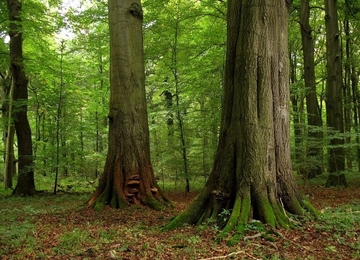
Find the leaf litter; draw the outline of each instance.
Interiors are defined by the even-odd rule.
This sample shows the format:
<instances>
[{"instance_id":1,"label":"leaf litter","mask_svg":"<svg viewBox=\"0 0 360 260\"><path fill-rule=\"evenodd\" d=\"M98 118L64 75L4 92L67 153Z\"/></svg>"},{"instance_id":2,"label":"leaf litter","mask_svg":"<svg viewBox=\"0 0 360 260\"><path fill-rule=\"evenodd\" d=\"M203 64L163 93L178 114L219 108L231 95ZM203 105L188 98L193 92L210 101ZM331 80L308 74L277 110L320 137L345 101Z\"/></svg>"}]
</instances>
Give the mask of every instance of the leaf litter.
<instances>
[{"instance_id":1,"label":"leaf litter","mask_svg":"<svg viewBox=\"0 0 360 260\"><path fill-rule=\"evenodd\" d=\"M77 195L61 194L55 196L48 194L29 199L4 198L0 200L0 230L5 235L0 235L0 254L2 260L13 259L127 259L196 259L200 260L223 259L360 259L359 223L360 219L360 193L357 185L346 188L326 188L319 186L312 186L307 195L311 203L322 213L318 220L303 220L300 228L275 230L272 242L264 238L255 230L249 230L245 239L235 246L231 247L226 246L226 240L215 244L215 238L219 231L216 223L208 223L198 227L190 225L167 232L160 232L161 227L188 205L197 193L186 194L178 192L170 192L169 194L175 206L162 211L156 211L135 205L125 210L118 210L106 207L103 211L97 212L83 205L90 194Z\"/></svg>"}]
</instances>

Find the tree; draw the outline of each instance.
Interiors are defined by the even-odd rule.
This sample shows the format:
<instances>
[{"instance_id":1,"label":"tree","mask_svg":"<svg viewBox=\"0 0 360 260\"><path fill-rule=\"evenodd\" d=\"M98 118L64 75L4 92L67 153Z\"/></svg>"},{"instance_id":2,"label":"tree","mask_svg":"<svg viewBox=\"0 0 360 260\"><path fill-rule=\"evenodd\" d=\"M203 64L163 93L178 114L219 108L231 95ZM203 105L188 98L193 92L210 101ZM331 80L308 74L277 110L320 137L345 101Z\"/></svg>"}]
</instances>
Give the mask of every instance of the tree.
<instances>
[{"instance_id":1,"label":"tree","mask_svg":"<svg viewBox=\"0 0 360 260\"><path fill-rule=\"evenodd\" d=\"M287 38L289 1L273 1L269 0L261 1L230 0L228 4L227 49L222 117L219 143L212 172L204 188L185 210L166 226L165 230L175 228L185 223L200 223L207 219L216 219L223 210L232 210L226 225L217 238L221 239L226 238L233 229L237 233L228 243L236 243L244 233L245 225L250 219L257 219L274 227L288 227L291 223L285 211L298 215L304 215L304 208L315 212L308 203L303 200L297 188L293 175L290 156L289 133L289 68Z\"/></svg>"},{"instance_id":2,"label":"tree","mask_svg":"<svg viewBox=\"0 0 360 260\"><path fill-rule=\"evenodd\" d=\"M340 37L338 24L337 5L337 0L325 0L325 5L326 45L327 68L326 89L326 112L327 126L338 133L344 133L342 89L342 73L341 60ZM344 139L331 132L328 162L328 167L329 175L326 184L328 186L347 185L344 173L345 167L345 160Z\"/></svg>"},{"instance_id":3,"label":"tree","mask_svg":"<svg viewBox=\"0 0 360 260\"><path fill-rule=\"evenodd\" d=\"M28 88L27 88L28 80L26 76L23 61L23 55L22 44L23 40L22 36L21 17L21 4L19 0L8 0L8 5L10 25L9 36L10 34L10 68L12 76L14 109L13 112L14 123L18 144L18 181L13 193L15 195L34 195L36 192L34 181L31 131L27 115Z\"/></svg>"},{"instance_id":4,"label":"tree","mask_svg":"<svg viewBox=\"0 0 360 260\"><path fill-rule=\"evenodd\" d=\"M2 79L2 97L3 95L2 111L4 130L3 138L4 142L4 185L5 189L13 187L12 180L16 173L16 161L14 151L14 144L15 128L11 118L12 110L12 94L13 90L11 82L10 75L2 75L0 72Z\"/></svg>"},{"instance_id":5,"label":"tree","mask_svg":"<svg viewBox=\"0 0 360 260\"><path fill-rule=\"evenodd\" d=\"M104 171L95 192L89 200L88 205L100 209L106 205L118 208L123 208L129 204L144 204L155 209L162 209L169 201L157 185L151 165L150 157L149 134L145 91L145 78L142 29L143 12L139 0L135 1L126 0L122 1L112 1L108 0L110 38L110 111L108 116L109 120L109 146Z\"/></svg>"},{"instance_id":6,"label":"tree","mask_svg":"<svg viewBox=\"0 0 360 260\"><path fill-rule=\"evenodd\" d=\"M308 138L309 136L307 151L306 150L307 156L311 158L313 162L311 166L304 169L306 174L304 178L312 178L322 173L321 166L321 161L322 149L319 144L322 140L322 122L320 109L316 95L315 65L314 56L314 44L312 36L312 29L309 23L310 11L309 0L304 1L300 1L300 22L302 46L304 61L304 79L306 90L306 107L308 126Z\"/></svg>"},{"instance_id":7,"label":"tree","mask_svg":"<svg viewBox=\"0 0 360 260\"><path fill-rule=\"evenodd\" d=\"M306 174L305 178L312 178L322 173L321 165L320 161L322 153L322 149L318 143L322 138L321 128L322 124L321 113L316 94L315 66L314 55L314 45L312 35L312 29L309 23L310 11L309 0L300 1L300 9L299 7L301 34L304 65L304 79L306 90L306 104L308 127L308 135L309 139L306 154L307 152L307 157L311 157L313 162L318 162L318 164L312 164L312 166L305 169Z\"/></svg>"}]
</instances>

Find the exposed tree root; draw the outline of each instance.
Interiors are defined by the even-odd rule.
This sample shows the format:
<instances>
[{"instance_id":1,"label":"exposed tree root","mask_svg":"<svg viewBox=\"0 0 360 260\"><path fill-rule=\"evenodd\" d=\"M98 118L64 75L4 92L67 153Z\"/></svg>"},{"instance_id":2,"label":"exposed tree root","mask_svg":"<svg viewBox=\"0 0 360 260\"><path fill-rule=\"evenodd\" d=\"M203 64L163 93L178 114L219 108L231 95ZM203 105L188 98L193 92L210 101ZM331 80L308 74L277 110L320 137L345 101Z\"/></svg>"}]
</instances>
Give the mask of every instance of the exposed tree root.
<instances>
[{"instance_id":1,"label":"exposed tree root","mask_svg":"<svg viewBox=\"0 0 360 260\"><path fill-rule=\"evenodd\" d=\"M127 178L115 178L111 174L110 177L103 176L99 183L97 189L89 200L87 204L97 210L102 210L104 207L109 206L113 208L123 209L130 205L144 205L156 210L163 210L167 206L171 206L171 202L163 193L157 185L156 182L148 181L145 176L142 180L140 175L132 175L126 179ZM137 178L133 180L130 178Z\"/></svg>"},{"instance_id":2,"label":"exposed tree root","mask_svg":"<svg viewBox=\"0 0 360 260\"><path fill-rule=\"evenodd\" d=\"M297 222L292 220L293 215L299 216L299 212L298 208L301 208L300 216L307 215L311 215L316 216L318 213L307 201L293 201L289 204L296 204L295 210L290 211L294 206L283 205L281 200L272 201L266 192L264 197L257 194L252 194L248 188L247 191L238 191L233 200L229 197L228 201L233 201L233 207L225 207L218 209L219 205L227 205L227 202L218 203L214 203L216 200L213 193L205 189L194 199L186 209L164 227L163 231L174 229L186 224L194 224L199 225L206 220L215 221L217 220L221 211L225 209L231 209L231 213L225 225L215 240L219 242L225 239L230 247L236 244L242 239L244 239L246 231L246 225L253 219L258 220L263 229L266 230L265 225L268 225L273 228L294 228ZM261 235L270 240L274 239L265 232Z\"/></svg>"}]
</instances>

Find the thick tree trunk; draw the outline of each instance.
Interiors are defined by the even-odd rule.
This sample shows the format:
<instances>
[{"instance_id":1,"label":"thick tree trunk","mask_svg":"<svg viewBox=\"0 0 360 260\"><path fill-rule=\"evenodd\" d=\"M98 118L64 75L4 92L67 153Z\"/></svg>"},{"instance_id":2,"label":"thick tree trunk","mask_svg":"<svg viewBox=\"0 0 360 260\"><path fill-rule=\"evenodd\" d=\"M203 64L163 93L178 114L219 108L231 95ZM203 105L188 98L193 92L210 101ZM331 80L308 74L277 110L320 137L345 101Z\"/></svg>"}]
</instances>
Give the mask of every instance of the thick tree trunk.
<instances>
[{"instance_id":1,"label":"thick tree trunk","mask_svg":"<svg viewBox=\"0 0 360 260\"><path fill-rule=\"evenodd\" d=\"M10 67L14 86L13 101L14 108L13 113L14 123L18 144L18 182L13 192L16 195L33 195L36 193L34 181L33 162L32 146L31 131L27 116L28 89L27 88L28 80L26 76L23 62L22 43L21 12L21 3L17 0L8 0L10 27Z\"/></svg>"},{"instance_id":2,"label":"thick tree trunk","mask_svg":"<svg viewBox=\"0 0 360 260\"><path fill-rule=\"evenodd\" d=\"M312 28L310 27L309 20L310 13L309 0L300 1L300 25L303 51L304 65L304 79L306 90L306 103L308 127L308 142L306 154L311 163L310 166L305 168L305 178L312 178L322 173L321 160L322 162L322 141L323 137L322 130L322 124L321 113L316 94L315 68L314 57L314 47L312 35Z\"/></svg>"},{"instance_id":3,"label":"thick tree trunk","mask_svg":"<svg viewBox=\"0 0 360 260\"><path fill-rule=\"evenodd\" d=\"M245 0L229 0L228 5L228 24L227 55L221 129L218 148L212 172L204 189L185 210L164 228L165 230L177 227L185 223L199 223L209 218L215 220L224 209L232 209L228 222L217 238L222 239L226 238L232 230L237 231L235 235L228 243L236 243L244 233L245 223L252 219L256 219L275 227L287 227L291 224L285 211L298 215L304 215L303 208L313 209L302 200L293 177L290 155L289 110L289 67L287 41L288 6L286 1L259 0L250 2Z\"/></svg>"},{"instance_id":4,"label":"thick tree trunk","mask_svg":"<svg viewBox=\"0 0 360 260\"><path fill-rule=\"evenodd\" d=\"M149 134L146 103L142 31L142 11L140 1L136 0L109 1L110 48L111 54L111 89L109 123L109 146L104 171L96 191L87 204L101 210L106 205L117 208L122 208L131 204L143 204L156 209L162 209L168 200L157 185L151 164L150 155Z\"/></svg>"},{"instance_id":5,"label":"thick tree trunk","mask_svg":"<svg viewBox=\"0 0 360 260\"><path fill-rule=\"evenodd\" d=\"M326 14L325 18L326 32L326 48L327 64L326 97L326 103L327 125L332 130L336 131L336 133L330 133L330 145L333 146L329 148L328 165L329 176L326 186L342 185L347 186L345 176L338 178L331 175L344 175L345 165L345 156L344 141L343 137L338 135L344 133L342 94L342 74L341 61L340 38L338 25L337 4L337 0L325 0L325 10ZM334 179L342 180L338 182L331 181Z\"/></svg>"}]
</instances>

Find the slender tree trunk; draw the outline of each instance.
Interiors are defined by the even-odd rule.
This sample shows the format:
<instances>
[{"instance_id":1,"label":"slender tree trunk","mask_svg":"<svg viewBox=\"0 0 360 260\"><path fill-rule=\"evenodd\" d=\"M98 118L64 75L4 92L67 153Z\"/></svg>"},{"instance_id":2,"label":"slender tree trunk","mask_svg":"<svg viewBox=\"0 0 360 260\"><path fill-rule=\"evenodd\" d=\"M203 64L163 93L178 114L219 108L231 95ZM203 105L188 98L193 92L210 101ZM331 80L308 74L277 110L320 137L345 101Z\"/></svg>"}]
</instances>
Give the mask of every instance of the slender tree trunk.
<instances>
[{"instance_id":1,"label":"slender tree trunk","mask_svg":"<svg viewBox=\"0 0 360 260\"><path fill-rule=\"evenodd\" d=\"M322 173L321 160L322 162L322 140L323 136L322 131L322 124L321 113L317 98L316 91L315 71L314 52L314 45L312 35L312 29L310 26L309 21L310 13L309 0L300 1L300 25L302 42L304 65L304 79L306 90L306 104L308 127L308 139L306 153L308 160L311 162L310 167L306 167L306 178L312 178Z\"/></svg>"},{"instance_id":2,"label":"slender tree trunk","mask_svg":"<svg viewBox=\"0 0 360 260\"><path fill-rule=\"evenodd\" d=\"M292 113L294 128L295 150L294 157L295 161L298 166L297 170L298 174L305 174L305 168L304 166L306 162L306 156L304 156L305 147L304 132L304 115L303 117L304 111L304 96L300 93L303 91L296 89L294 93L290 93L290 98L292 106ZM297 64L297 57L295 53L292 53L290 60L290 82L295 85L298 81L296 76L298 71L296 70Z\"/></svg>"},{"instance_id":3,"label":"slender tree trunk","mask_svg":"<svg viewBox=\"0 0 360 260\"><path fill-rule=\"evenodd\" d=\"M150 159L149 133L145 89L145 76L142 35L142 25L143 13L140 0L128 0L116 1L108 0L110 36L110 111L108 116L109 120L109 146L103 174L95 192L88 202L88 205L100 209L107 205L117 208L123 208L131 204L143 204L156 209L161 209L169 201L160 189L155 179Z\"/></svg>"},{"instance_id":4,"label":"slender tree trunk","mask_svg":"<svg viewBox=\"0 0 360 260\"><path fill-rule=\"evenodd\" d=\"M8 0L10 27L10 66L14 87L13 99L14 105L14 109L13 113L14 123L18 144L18 182L13 192L14 195L34 195L36 192L34 180L32 146L31 131L27 116L28 86L28 80L26 76L23 61L22 39L21 14L21 3L17 0Z\"/></svg>"},{"instance_id":5,"label":"slender tree trunk","mask_svg":"<svg viewBox=\"0 0 360 260\"><path fill-rule=\"evenodd\" d=\"M330 133L330 147L328 150L328 168L329 174L326 184L328 186L347 185L344 172L345 168L345 159L344 138L338 135L344 133L343 113L342 96L342 74L341 61L340 38L338 23L337 6L337 0L325 0L325 10L326 14L325 18L326 30L326 45L327 67L326 94L326 102L327 126L338 133Z\"/></svg>"},{"instance_id":6,"label":"slender tree trunk","mask_svg":"<svg viewBox=\"0 0 360 260\"><path fill-rule=\"evenodd\" d=\"M352 170L352 158L351 135L350 137L352 123L352 117L351 113L352 113L351 78L351 56L350 49L351 43L350 28L350 24L346 13L346 18L344 21L344 30L346 38L345 41L345 66L344 70L345 74L344 79L344 86L343 90L344 96L344 118L345 128L344 126L345 133L349 133L346 135L345 142L347 147L346 150L346 161L347 169Z\"/></svg>"},{"instance_id":7,"label":"slender tree trunk","mask_svg":"<svg viewBox=\"0 0 360 260\"><path fill-rule=\"evenodd\" d=\"M356 154L358 170L360 170L360 137L359 139L360 132L359 125L360 105L358 85L358 76L359 76L356 71L355 66L353 66L351 70L351 83L352 87L353 107L353 112L354 128L356 133L356 142L357 146L356 150Z\"/></svg>"},{"instance_id":8,"label":"slender tree trunk","mask_svg":"<svg viewBox=\"0 0 360 260\"><path fill-rule=\"evenodd\" d=\"M185 192L190 192L190 187L188 163L188 154L186 145L185 134L183 115L182 116L180 105L180 101L179 80L178 63L177 59L178 49L179 25L179 21L177 18L175 27L174 44L172 56L173 66L173 70L172 70L174 78L175 84L175 91L176 111L176 115L179 126L180 136L180 142L183 162L184 168L184 173L186 185L185 186ZM178 3L179 5L179 0Z\"/></svg>"},{"instance_id":9,"label":"slender tree trunk","mask_svg":"<svg viewBox=\"0 0 360 260\"><path fill-rule=\"evenodd\" d=\"M54 188L53 192L55 196L57 192L58 180L60 169L60 146L61 144L62 152L65 148L62 142L62 128L63 112L62 113L64 102L63 103L64 98L64 94L63 69L63 56L64 48L65 46L63 41L61 42L60 51L60 78L59 91L57 108L56 121L56 158L55 175ZM66 176L66 172L64 171L65 176ZM62 162L65 163L65 160Z\"/></svg>"},{"instance_id":10,"label":"slender tree trunk","mask_svg":"<svg viewBox=\"0 0 360 260\"><path fill-rule=\"evenodd\" d=\"M206 219L217 219L218 215L225 209L232 209L231 214L224 229L219 235L219 239L227 238L232 231L236 231L234 237L228 241L230 245L237 243L245 231L245 224L252 219L256 219L275 227L287 227L291 224L285 211L300 215L304 214L303 208L310 208L303 200L297 188L293 175L290 156L289 67L287 39L288 10L287 1L257 0L253 1L241 0L228 0L228 23L227 54L221 128L218 147L213 169L203 191L197 196L187 208L164 228L165 230L177 227L185 223L200 223Z\"/></svg>"},{"instance_id":11,"label":"slender tree trunk","mask_svg":"<svg viewBox=\"0 0 360 260\"><path fill-rule=\"evenodd\" d=\"M3 137L4 143L4 185L5 189L13 187L12 180L16 173L16 163L14 151L14 140L15 130L12 118L12 101L13 85L9 75L1 75L2 81L2 95L4 99L2 105L2 112L4 131Z\"/></svg>"},{"instance_id":12,"label":"slender tree trunk","mask_svg":"<svg viewBox=\"0 0 360 260\"><path fill-rule=\"evenodd\" d=\"M95 147L95 151L98 155L99 154L103 151L102 142L102 134L100 126L102 125L101 122L99 115L99 107L97 106L95 114L95 120L96 134ZM99 87L100 93L101 93L104 87L104 82L103 78L104 74L104 65L103 56L101 53L101 48L99 48L99 63L98 68L100 77ZM97 178L100 173L99 168L99 164L98 160L96 160L95 169L95 178ZM100 102L100 105L104 105L104 102ZM96 86L95 89L96 91Z\"/></svg>"}]
</instances>

